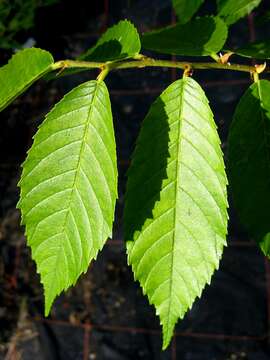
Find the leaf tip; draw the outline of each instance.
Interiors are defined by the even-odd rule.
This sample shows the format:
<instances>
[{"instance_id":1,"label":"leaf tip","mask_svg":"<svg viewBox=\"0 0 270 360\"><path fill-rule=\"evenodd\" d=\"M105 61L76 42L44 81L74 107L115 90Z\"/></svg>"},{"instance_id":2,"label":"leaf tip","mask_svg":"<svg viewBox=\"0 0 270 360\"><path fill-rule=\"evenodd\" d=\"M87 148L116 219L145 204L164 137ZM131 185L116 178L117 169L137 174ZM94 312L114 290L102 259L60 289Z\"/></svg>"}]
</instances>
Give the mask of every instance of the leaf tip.
<instances>
[{"instance_id":1,"label":"leaf tip","mask_svg":"<svg viewBox=\"0 0 270 360\"><path fill-rule=\"evenodd\" d=\"M171 340L173 336L173 334L174 326L173 328L169 328L165 329L165 327L163 327L163 332L162 330L163 336L162 349L163 351L167 349L170 344Z\"/></svg>"},{"instance_id":2,"label":"leaf tip","mask_svg":"<svg viewBox=\"0 0 270 360\"><path fill-rule=\"evenodd\" d=\"M55 297L50 295L47 290L44 284L44 290L45 306L44 313L45 317L48 317L51 310L52 305L55 298Z\"/></svg>"},{"instance_id":3,"label":"leaf tip","mask_svg":"<svg viewBox=\"0 0 270 360\"><path fill-rule=\"evenodd\" d=\"M163 317L157 310L157 315L159 315L162 328L162 349L163 351L167 349L171 342L172 338L174 334L174 330L177 319L174 319L170 318L170 319Z\"/></svg>"},{"instance_id":4,"label":"leaf tip","mask_svg":"<svg viewBox=\"0 0 270 360\"><path fill-rule=\"evenodd\" d=\"M170 340L164 339L163 337L162 351L164 351L168 348Z\"/></svg>"},{"instance_id":5,"label":"leaf tip","mask_svg":"<svg viewBox=\"0 0 270 360\"><path fill-rule=\"evenodd\" d=\"M48 305L48 307L45 302L45 306L44 315L46 317L48 317L50 312L51 306Z\"/></svg>"}]
</instances>

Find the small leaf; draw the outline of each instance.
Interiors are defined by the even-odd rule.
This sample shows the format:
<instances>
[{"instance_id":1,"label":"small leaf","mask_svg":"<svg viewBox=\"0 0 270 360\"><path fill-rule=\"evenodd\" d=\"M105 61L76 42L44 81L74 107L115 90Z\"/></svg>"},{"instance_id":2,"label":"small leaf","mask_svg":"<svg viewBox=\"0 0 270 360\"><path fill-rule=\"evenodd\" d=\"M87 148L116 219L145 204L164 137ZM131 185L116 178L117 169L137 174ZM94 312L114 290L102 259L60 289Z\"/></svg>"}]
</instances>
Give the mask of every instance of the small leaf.
<instances>
[{"instance_id":1,"label":"small leaf","mask_svg":"<svg viewBox=\"0 0 270 360\"><path fill-rule=\"evenodd\" d=\"M52 56L49 52L35 48L30 48L18 52L11 58L7 65L0 68L0 111L9 105L13 100L27 89L31 84L49 71L54 61Z\"/></svg>"},{"instance_id":2,"label":"small leaf","mask_svg":"<svg viewBox=\"0 0 270 360\"><path fill-rule=\"evenodd\" d=\"M253 9L257 7L260 4L261 0L217 0L218 12L218 16L219 16L224 19L225 22L229 25L230 25L236 22L241 18L246 16L253 11Z\"/></svg>"},{"instance_id":3,"label":"small leaf","mask_svg":"<svg viewBox=\"0 0 270 360\"><path fill-rule=\"evenodd\" d=\"M169 54L193 56L206 56L219 51L223 46L226 40L228 32L226 24L220 18L207 16L208 17L197 18L183 25L179 24L144 34L142 38L142 45L144 48L158 52Z\"/></svg>"},{"instance_id":4,"label":"small leaf","mask_svg":"<svg viewBox=\"0 0 270 360\"><path fill-rule=\"evenodd\" d=\"M179 23L183 24L188 22L198 10L204 1L205 0L191 0L193 1L187 0L173 0L173 5L178 18Z\"/></svg>"},{"instance_id":5,"label":"small leaf","mask_svg":"<svg viewBox=\"0 0 270 360\"><path fill-rule=\"evenodd\" d=\"M128 175L128 179L124 215L125 238L127 242L128 261L131 265L135 277L140 283L151 304L154 304L163 328L163 350L167 347L173 334L174 326L178 319L183 317L210 279L219 262L226 241L227 221L226 177L220 143L212 113L205 95L199 84L190 78L184 78L170 85L153 104L143 123Z\"/></svg>"},{"instance_id":6,"label":"small leaf","mask_svg":"<svg viewBox=\"0 0 270 360\"><path fill-rule=\"evenodd\" d=\"M270 226L269 215L270 193L270 86L270 82L266 80L261 80L251 86L242 97L236 109L229 133L228 146L229 144L228 163L229 177L234 203L240 219L244 226L257 241L262 249L265 255L270 256Z\"/></svg>"},{"instance_id":7,"label":"small leaf","mask_svg":"<svg viewBox=\"0 0 270 360\"><path fill-rule=\"evenodd\" d=\"M106 86L103 82L89 81L75 88L62 99L47 116L34 138L34 142L23 165L23 173L19 184L21 189L21 196L18 206L22 212L22 223L26 225L27 241L32 250L32 256L37 264L37 269L40 274L45 293L45 314L48 315L54 298L63 291L76 282L81 273L86 272L91 260L96 258L98 252L112 233L112 228L117 190L116 152L110 102Z\"/></svg>"},{"instance_id":8,"label":"small leaf","mask_svg":"<svg viewBox=\"0 0 270 360\"><path fill-rule=\"evenodd\" d=\"M102 62L128 58L133 57L139 54L141 47L139 35L136 29L132 23L127 20L122 20L115 25L111 27L101 36L96 45L87 51L81 58L88 61L100 61Z\"/></svg>"},{"instance_id":9,"label":"small leaf","mask_svg":"<svg viewBox=\"0 0 270 360\"><path fill-rule=\"evenodd\" d=\"M257 42L251 43L246 46L233 50L234 53L241 56L250 58L261 59L269 59L270 57L270 41L268 40L261 42Z\"/></svg>"}]
</instances>

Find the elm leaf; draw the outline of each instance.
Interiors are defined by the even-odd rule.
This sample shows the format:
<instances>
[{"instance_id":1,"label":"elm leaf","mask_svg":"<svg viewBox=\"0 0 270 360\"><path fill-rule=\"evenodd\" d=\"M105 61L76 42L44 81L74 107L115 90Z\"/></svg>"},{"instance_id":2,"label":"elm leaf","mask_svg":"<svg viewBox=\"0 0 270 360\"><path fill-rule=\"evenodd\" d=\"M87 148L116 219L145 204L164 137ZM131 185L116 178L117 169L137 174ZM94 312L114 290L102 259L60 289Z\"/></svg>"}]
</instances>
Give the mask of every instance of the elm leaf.
<instances>
[{"instance_id":1,"label":"elm leaf","mask_svg":"<svg viewBox=\"0 0 270 360\"><path fill-rule=\"evenodd\" d=\"M142 39L142 47L151 50L161 53L188 56L208 56L221 50L227 38L228 32L227 26L220 18L216 17L207 16L205 17L197 18L185 24L178 24L143 34Z\"/></svg>"},{"instance_id":2,"label":"elm leaf","mask_svg":"<svg viewBox=\"0 0 270 360\"><path fill-rule=\"evenodd\" d=\"M163 350L169 345L177 319L184 317L196 298L200 296L205 285L209 284L214 270L218 268L224 245L226 244L227 222L227 203L226 188L227 182L220 143L213 117L207 98L198 83L192 79L186 77L171 84L157 99L153 104L143 123L129 170L124 213L124 230L127 243L128 262L131 266L135 277L140 283L151 304L154 304L163 328Z\"/></svg>"},{"instance_id":3,"label":"elm leaf","mask_svg":"<svg viewBox=\"0 0 270 360\"><path fill-rule=\"evenodd\" d=\"M193 1L187 0L172 0L174 8L178 18L178 22L183 24L189 21L198 10L204 1L205 0L191 0Z\"/></svg>"},{"instance_id":4,"label":"elm leaf","mask_svg":"<svg viewBox=\"0 0 270 360\"><path fill-rule=\"evenodd\" d=\"M7 64L0 68L0 111L6 107L17 97L21 94L35 81L51 70L51 66L54 62L52 55L47 51L36 48L30 48L18 52L13 56Z\"/></svg>"},{"instance_id":5,"label":"elm leaf","mask_svg":"<svg viewBox=\"0 0 270 360\"><path fill-rule=\"evenodd\" d=\"M234 203L241 222L258 243L265 255L270 256L270 226L269 215L270 193L270 184L269 180L270 176L270 82L267 80L260 80L250 86L241 99L236 109L232 123L230 127L228 143L229 148L228 153L228 163L229 177Z\"/></svg>"},{"instance_id":6,"label":"elm leaf","mask_svg":"<svg viewBox=\"0 0 270 360\"><path fill-rule=\"evenodd\" d=\"M75 283L80 275L87 271L90 261L95 258L107 239L112 235L112 227L117 191L117 176L115 143L109 95L105 83L94 81L89 81L75 88L60 101L47 116L34 137L34 142L23 165L23 173L19 184L21 191L20 201L18 205L22 213L22 222L26 227L27 242L32 251L32 256L37 265L37 270L40 274L45 293L45 312L47 316L55 297Z\"/></svg>"},{"instance_id":7,"label":"elm leaf","mask_svg":"<svg viewBox=\"0 0 270 360\"><path fill-rule=\"evenodd\" d=\"M246 16L256 8L261 2L261 0L217 0L218 12L218 16L219 16L224 19L225 22L229 25L231 25L238 21L241 18Z\"/></svg>"},{"instance_id":8,"label":"elm leaf","mask_svg":"<svg viewBox=\"0 0 270 360\"><path fill-rule=\"evenodd\" d=\"M106 31L99 39L95 46L89 49L86 53L81 56L81 59L89 61L110 61L134 57L139 54L141 47L139 34L134 26L130 21L126 20L121 20L115 25L106 30Z\"/></svg>"},{"instance_id":9,"label":"elm leaf","mask_svg":"<svg viewBox=\"0 0 270 360\"><path fill-rule=\"evenodd\" d=\"M264 41L254 42L242 47L241 47L231 51L236 54L245 57L257 59L262 59L262 60L270 58L270 43L269 39Z\"/></svg>"}]
</instances>

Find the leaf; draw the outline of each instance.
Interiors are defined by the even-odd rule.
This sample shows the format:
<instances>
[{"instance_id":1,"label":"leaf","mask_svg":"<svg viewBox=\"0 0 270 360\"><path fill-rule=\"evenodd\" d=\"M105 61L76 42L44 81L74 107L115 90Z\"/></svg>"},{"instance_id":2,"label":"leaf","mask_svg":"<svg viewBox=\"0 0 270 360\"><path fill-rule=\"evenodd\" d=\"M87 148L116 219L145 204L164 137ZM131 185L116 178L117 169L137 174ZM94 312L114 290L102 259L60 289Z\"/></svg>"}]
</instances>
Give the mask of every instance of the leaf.
<instances>
[{"instance_id":1,"label":"leaf","mask_svg":"<svg viewBox=\"0 0 270 360\"><path fill-rule=\"evenodd\" d=\"M257 42L251 43L246 46L237 49L232 51L236 54L245 57L259 59L269 59L270 57L270 41L268 40L261 42Z\"/></svg>"},{"instance_id":2,"label":"leaf","mask_svg":"<svg viewBox=\"0 0 270 360\"><path fill-rule=\"evenodd\" d=\"M124 214L125 238L127 242L128 261L131 265L135 277L140 283L151 304L154 304L163 328L163 350L167 347L172 336L175 324L192 305L196 297L200 296L205 284L209 283L214 270L218 267L223 248L226 242L227 220L226 178L219 138L208 101L202 89L193 79L186 77L171 84L155 101L143 123L128 175L128 179Z\"/></svg>"},{"instance_id":3,"label":"leaf","mask_svg":"<svg viewBox=\"0 0 270 360\"><path fill-rule=\"evenodd\" d=\"M96 258L98 252L112 233L112 227L117 190L116 152L110 102L105 82L89 81L75 88L60 101L47 116L34 138L34 142L23 165L23 173L19 184L21 189L21 196L18 206L22 212L22 223L26 225L26 231L28 242L45 290L45 314L48 315L54 298L64 290L76 282L81 273L86 272L90 261Z\"/></svg>"},{"instance_id":4,"label":"leaf","mask_svg":"<svg viewBox=\"0 0 270 360\"><path fill-rule=\"evenodd\" d=\"M178 18L179 23L183 24L188 22L198 10L204 1L205 0L191 0L193 1L187 0L173 0L173 5Z\"/></svg>"},{"instance_id":5,"label":"leaf","mask_svg":"<svg viewBox=\"0 0 270 360\"><path fill-rule=\"evenodd\" d=\"M228 32L226 24L221 19L208 16L207 17L197 18L183 25L181 24L174 25L158 30L144 34L142 38L142 45L144 48L158 52L169 54L193 56L206 56L219 51L223 46L226 40Z\"/></svg>"},{"instance_id":6,"label":"leaf","mask_svg":"<svg viewBox=\"0 0 270 360\"><path fill-rule=\"evenodd\" d=\"M253 237L257 240L265 255L270 256L270 228L269 215L270 193L270 86L270 82L266 80L261 80L251 85L241 99L238 105L234 115L233 121L230 127L228 143L229 147L228 158L228 166L230 183L235 207L238 213L240 220Z\"/></svg>"},{"instance_id":7,"label":"leaf","mask_svg":"<svg viewBox=\"0 0 270 360\"><path fill-rule=\"evenodd\" d=\"M231 25L238 21L241 18L246 16L250 13L260 4L261 0L217 0L218 12L218 16L219 16L224 19L225 22L229 25Z\"/></svg>"},{"instance_id":8,"label":"leaf","mask_svg":"<svg viewBox=\"0 0 270 360\"><path fill-rule=\"evenodd\" d=\"M51 66L54 61L52 56L49 52L35 48L30 48L18 52L11 58L7 65L0 68L0 111L9 105L15 98L21 94L35 81L51 70Z\"/></svg>"},{"instance_id":9,"label":"leaf","mask_svg":"<svg viewBox=\"0 0 270 360\"><path fill-rule=\"evenodd\" d=\"M101 36L96 45L88 50L81 58L88 61L98 61L102 62L123 59L131 57L134 57L139 54L141 47L139 35L136 29L132 23L127 20L122 20L115 25L111 27Z\"/></svg>"}]
</instances>

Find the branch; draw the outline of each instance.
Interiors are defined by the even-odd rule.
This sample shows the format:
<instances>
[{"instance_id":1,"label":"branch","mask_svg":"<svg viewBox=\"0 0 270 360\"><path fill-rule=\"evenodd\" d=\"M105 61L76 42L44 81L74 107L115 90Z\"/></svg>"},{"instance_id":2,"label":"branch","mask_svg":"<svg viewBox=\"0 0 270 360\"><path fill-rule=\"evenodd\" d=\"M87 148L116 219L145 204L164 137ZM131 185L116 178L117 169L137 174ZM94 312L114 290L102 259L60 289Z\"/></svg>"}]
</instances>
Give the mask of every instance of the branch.
<instances>
[{"instance_id":1,"label":"branch","mask_svg":"<svg viewBox=\"0 0 270 360\"><path fill-rule=\"evenodd\" d=\"M109 62L92 62L76 60L64 60L56 62L52 66L52 70L63 70L67 68L72 68L93 69L95 68L103 70L106 67L108 71L118 69L140 68L149 67L160 67L177 68L185 70L188 68L192 70L193 69L207 70L211 69L222 70L237 71L251 73L257 73L257 65L253 66L247 65L237 64L210 62L193 62L181 61L163 60L155 59L143 56L143 57L137 60L133 60L128 59L119 61ZM269 69L265 69L265 72L269 72Z\"/></svg>"}]
</instances>

